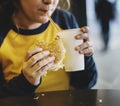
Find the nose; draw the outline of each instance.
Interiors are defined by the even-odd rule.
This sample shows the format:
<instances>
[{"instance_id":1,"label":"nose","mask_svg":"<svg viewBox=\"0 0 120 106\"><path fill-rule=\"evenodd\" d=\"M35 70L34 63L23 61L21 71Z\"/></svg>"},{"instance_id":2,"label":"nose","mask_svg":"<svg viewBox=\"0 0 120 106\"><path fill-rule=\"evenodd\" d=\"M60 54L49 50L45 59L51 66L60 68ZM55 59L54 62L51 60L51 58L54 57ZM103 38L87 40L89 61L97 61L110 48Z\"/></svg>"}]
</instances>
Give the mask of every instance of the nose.
<instances>
[{"instance_id":1,"label":"nose","mask_svg":"<svg viewBox=\"0 0 120 106\"><path fill-rule=\"evenodd\" d=\"M46 4L50 4L54 1L52 0L44 0L42 1Z\"/></svg>"}]
</instances>

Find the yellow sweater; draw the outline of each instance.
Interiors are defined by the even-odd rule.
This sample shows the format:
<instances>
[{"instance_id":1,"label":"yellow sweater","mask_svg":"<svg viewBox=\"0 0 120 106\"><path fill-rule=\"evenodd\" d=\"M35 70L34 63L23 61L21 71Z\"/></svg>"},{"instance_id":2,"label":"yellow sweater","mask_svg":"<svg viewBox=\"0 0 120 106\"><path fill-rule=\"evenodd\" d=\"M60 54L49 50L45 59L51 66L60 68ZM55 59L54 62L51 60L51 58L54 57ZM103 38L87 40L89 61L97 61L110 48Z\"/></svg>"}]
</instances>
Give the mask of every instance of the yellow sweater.
<instances>
[{"instance_id":1,"label":"yellow sweater","mask_svg":"<svg viewBox=\"0 0 120 106\"><path fill-rule=\"evenodd\" d=\"M12 28L7 34L7 35L4 40L1 46L0 51L0 62L1 62L3 66L4 74L5 78L7 81L20 74L22 69L22 64L24 59L26 55L27 50L34 44L36 40L40 39L41 40L49 43L50 42L55 38L57 34L57 31L50 23L47 28L47 29L40 33L29 35L20 34L16 33ZM69 89L69 77L68 73L65 72L64 69L60 69L57 71L49 71L46 76L43 76L41 85L40 85L36 91L36 92L51 91L60 90L64 90Z\"/></svg>"}]
</instances>

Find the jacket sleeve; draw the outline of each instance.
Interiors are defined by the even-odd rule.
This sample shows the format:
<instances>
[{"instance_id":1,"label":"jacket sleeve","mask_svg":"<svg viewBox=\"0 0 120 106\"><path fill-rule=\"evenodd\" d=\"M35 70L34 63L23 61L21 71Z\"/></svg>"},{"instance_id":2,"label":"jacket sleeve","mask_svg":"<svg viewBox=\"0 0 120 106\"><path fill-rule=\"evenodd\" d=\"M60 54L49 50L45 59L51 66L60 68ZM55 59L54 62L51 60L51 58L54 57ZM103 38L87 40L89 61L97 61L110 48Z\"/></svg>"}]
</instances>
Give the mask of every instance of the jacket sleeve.
<instances>
[{"instance_id":1,"label":"jacket sleeve","mask_svg":"<svg viewBox=\"0 0 120 106\"><path fill-rule=\"evenodd\" d=\"M69 12L63 9L56 9L52 16L52 18L54 21L55 22L63 29L79 28L77 27L79 27L77 22L75 16Z\"/></svg>"},{"instance_id":2,"label":"jacket sleeve","mask_svg":"<svg viewBox=\"0 0 120 106\"><path fill-rule=\"evenodd\" d=\"M3 71L1 67L0 68L0 98L1 98L9 96L13 96L28 95L32 95L30 96L34 95L34 93L35 89L39 86L34 86L32 85L27 81L22 73L18 76L14 78L7 82L5 81L2 71Z\"/></svg>"},{"instance_id":3,"label":"jacket sleeve","mask_svg":"<svg viewBox=\"0 0 120 106\"><path fill-rule=\"evenodd\" d=\"M73 86L75 88L80 89L78 88L83 89L90 89L91 88L96 84L97 80L97 71L95 63L92 56L90 57L85 57L85 70L73 72L69 75L71 75L70 83L72 87Z\"/></svg>"},{"instance_id":4,"label":"jacket sleeve","mask_svg":"<svg viewBox=\"0 0 120 106\"><path fill-rule=\"evenodd\" d=\"M73 72L70 73L70 82L71 86L77 89L89 89L91 88L96 84L97 80L97 71L96 67L95 62L92 56L90 57L85 57L85 70L81 71ZM57 9L54 13L52 17L55 22L63 29L65 29L78 28L78 24L74 15L67 11L62 9Z\"/></svg>"}]
</instances>

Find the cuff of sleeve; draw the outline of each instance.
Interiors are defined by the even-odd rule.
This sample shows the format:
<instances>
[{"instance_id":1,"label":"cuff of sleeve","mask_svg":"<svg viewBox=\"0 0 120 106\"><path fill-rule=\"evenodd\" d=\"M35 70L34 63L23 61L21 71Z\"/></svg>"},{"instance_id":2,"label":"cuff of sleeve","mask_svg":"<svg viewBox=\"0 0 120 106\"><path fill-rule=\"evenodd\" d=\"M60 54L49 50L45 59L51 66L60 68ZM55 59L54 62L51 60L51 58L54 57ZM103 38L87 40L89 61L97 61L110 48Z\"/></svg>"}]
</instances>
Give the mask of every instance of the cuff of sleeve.
<instances>
[{"instance_id":1,"label":"cuff of sleeve","mask_svg":"<svg viewBox=\"0 0 120 106\"><path fill-rule=\"evenodd\" d=\"M27 90L34 91L40 84L36 86L29 83L24 76L22 72L19 77L20 77L19 80L20 78L19 82L20 80L21 86L22 84L24 89L25 87ZM40 81L40 83L41 83L41 82Z\"/></svg>"},{"instance_id":2,"label":"cuff of sleeve","mask_svg":"<svg viewBox=\"0 0 120 106\"><path fill-rule=\"evenodd\" d=\"M13 81L15 84L13 84L14 86L14 90L16 90L12 92L16 92L16 94L21 95L34 95L34 93L36 89L40 84L36 86L33 85L28 82L24 76L22 72L20 75L12 80L11 84L11 86ZM41 82L40 81L40 83L41 83Z\"/></svg>"}]
</instances>

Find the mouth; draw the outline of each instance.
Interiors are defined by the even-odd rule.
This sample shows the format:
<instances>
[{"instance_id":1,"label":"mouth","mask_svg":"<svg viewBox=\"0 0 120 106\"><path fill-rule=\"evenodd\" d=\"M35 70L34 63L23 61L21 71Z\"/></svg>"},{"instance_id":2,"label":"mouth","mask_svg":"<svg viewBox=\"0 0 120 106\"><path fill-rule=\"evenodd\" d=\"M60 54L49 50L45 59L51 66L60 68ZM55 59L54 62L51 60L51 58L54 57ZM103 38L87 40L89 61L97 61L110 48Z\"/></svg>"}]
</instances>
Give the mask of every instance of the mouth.
<instances>
[{"instance_id":1,"label":"mouth","mask_svg":"<svg viewBox=\"0 0 120 106\"><path fill-rule=\"evenodd\" d=\"M46 14L51 10L43 9L38 9L39 13L40 11L42 15Z\"/></svg>"}]
</instances>

